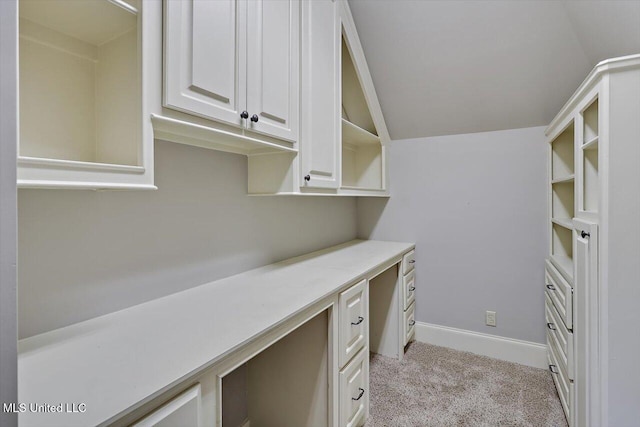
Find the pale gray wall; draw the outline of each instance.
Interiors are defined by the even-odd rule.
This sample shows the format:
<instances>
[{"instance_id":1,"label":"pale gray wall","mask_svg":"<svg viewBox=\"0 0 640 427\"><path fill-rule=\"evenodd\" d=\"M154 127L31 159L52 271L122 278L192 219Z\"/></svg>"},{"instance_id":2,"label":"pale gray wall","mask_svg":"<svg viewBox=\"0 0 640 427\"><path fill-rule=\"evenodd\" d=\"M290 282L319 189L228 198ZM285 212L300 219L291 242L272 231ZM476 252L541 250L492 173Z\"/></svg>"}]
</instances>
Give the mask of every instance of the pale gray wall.
<instances>
[{"instance_id":1,"label":"pale gray wall","mask_svg":"<svg viewBox=\"0 0 640 427\"><path fill-rule=\"evenodd\" d=\"M545 341L544 328L544 261L547 249L546 224L546 146L542 127L502 131L393 141L388 150L391 198L387 201L382 199L358 199L358 235L362 238L409 241L417 243L417 300L416 317L419 321L541 343ZM485 310L497 311L497 328L485 326Z\"/></svg>"},{"instance_id":2,"label":"pale gray wall","mask_svg":"<svg viewBox=\"0 0 640 427\"><path fill-rule=\"evenodd\" d=\"M17 36L17 1L0 1L0 208L0 404L5 403L17 402L17 369L16 336L17 332L16 301L16 153L17 119L16 113L17 93L16 81L17 77L16 59ZM17 425L17 414L0 412L0 425L8 427Z\"/></svg>"},{"instance_id":3,"label":"pale gray wall","mask_svg":"<svg viewBox=\"0 0 640 427\"><path fill-rule=\"evenodd\" d=\"M354 198L289 197L247 197L247 159L243 156L156 141L156 191L132 191L100 192L64 190L20 190L18 197L19 219L19 331L22 338L97 316L293 256L353 239L356 235L356 203Z\"/></svg>"}]
</instances>

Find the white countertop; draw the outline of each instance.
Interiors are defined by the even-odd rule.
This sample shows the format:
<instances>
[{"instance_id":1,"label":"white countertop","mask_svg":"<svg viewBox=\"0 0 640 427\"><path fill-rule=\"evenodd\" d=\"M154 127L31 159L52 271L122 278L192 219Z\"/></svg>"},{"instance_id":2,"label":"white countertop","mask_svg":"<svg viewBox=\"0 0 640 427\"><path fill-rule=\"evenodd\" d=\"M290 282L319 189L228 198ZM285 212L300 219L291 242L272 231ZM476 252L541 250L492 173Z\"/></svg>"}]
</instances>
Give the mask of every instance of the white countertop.
<instances>
[{"instance_id":1,"label":"white countertop","mask_svg":"<svg viewBox=\"0 0 640 427\"><path fill-rule=\"evenodd\" d=\"M25 339L19 342L18 369L18 402L56 405L62 403L86 403L86 413L21 413L18 420L21 426L37 425L84 426L104 423L142 401L146 401L197 372L203 367L219 361L238 348L259 337L301 311L392 260L400 260L401 255L415 246L409 243L354 240L344 244L249 271L90 320Z\"/></svg>"}]
</instances>

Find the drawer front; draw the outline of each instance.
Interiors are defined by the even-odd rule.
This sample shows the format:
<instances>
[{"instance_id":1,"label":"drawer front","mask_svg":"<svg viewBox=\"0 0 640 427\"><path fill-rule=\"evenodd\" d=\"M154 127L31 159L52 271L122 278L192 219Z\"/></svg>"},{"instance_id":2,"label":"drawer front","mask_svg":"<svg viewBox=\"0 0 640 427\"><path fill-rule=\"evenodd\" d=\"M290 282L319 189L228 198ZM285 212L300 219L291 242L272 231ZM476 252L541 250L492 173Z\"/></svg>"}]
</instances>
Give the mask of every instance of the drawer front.
<instances>
[{"instance_id":1,"label":"drawer front","mask_svg":"<svg viewBox=\"0 0 640 427\"><path fill-rule=\"evenodd\" d=\"M403 275L407 274L414 269L415 265L415 250L411 250L411 251L407 253L403 256L402 263Z\"/></svg>"},{"instance_id":2,"label":"drawer front","mask_svg":"<svg viewBox=\"0 0 640 427\"><path fill-rule=\"evenodd\" d=\"M552 263L546 260L545 278L546 292L553 302L558 312L568 329L573 329L573 295L571 286L563 277Z\"/></svg>"},{"instance_id":3,"label":"drawer front","mask_svg":"<svg viewBox=\"0 0 640 427\"><path fill-rule=\"evenodd\" d=\"M411 270L407 275L403 276L403 290L404 310L407 310L410 305L415 301L415 270Z\"/></svg>"},{"instance_id":4,"label":"drawer front","mask_svg":"<svg viewBox=\"0 0 640 427\"><path fill-rule=\"evenodd\" d=\"M344 369L340 374L340 387L339 391L340 407L340 427L354 427L361 426L365 423L369 396L368 386L369 368L369 361L367 349L362 349L358 354Z\"/></svg>"},{"instance_id":5,"label":"drawer front","mask_svg":"<svg viewBox=\"0 0 640 427\"><path fill-rule=\"evenodd\" d=\"M571 412L571 404L573 397L573 383L568 378L565 371L560 367L557 358L556 352L550 342L548 342L548 353L547 353L549 368L560 399L563 410L570 426L572 425ZM549 333L547 336L549 341Z\"/></svg>"},{"instance_id":6,"label":"drawer front","mask_svg":"<svg viewBox=\"0 0 640 427\"><path fill-rule=\"evenodd\" d=\"M547 294L545 297L546 302L545 307L545 317L548 335L551 342L555 347L558 361L567 373L569 379L574 379L573 368L573 333L566 328L550 298Z\"/></svg>"},{"instance_id":7,"label":"drawer front","mask_svg":"<svg viewBox=\"0 0 640 427\"><path fill-rule=\"evenodd\" d=\"M134 427L152 427L192 426L196 427L201 425L201 389L200 384L197 384L176 397L139 421L133 424Z\"/></svg>"},{"instance_id":8,"label":"drawer front","mask_svg":"<svg viewBox=\"0 0 640 427\"><path fill-rule=\"evenodd\" d=\"M366 345L368 333L368 285L365 279L340 294L339 301L339 319L340 325L339 329L340 341L340 367L342 367L361 349Z\"/></svg>"},{"instance_id":9,"label":"drawer front","mask_svg":"<svg viewBox=\"0 0 640 427\"><path fill-rule=\"evenodd\" d=\"M415 332L415 302L404 312L404 342L405 346L409 341L410 342Z\"/></svg>"}]
</instances>

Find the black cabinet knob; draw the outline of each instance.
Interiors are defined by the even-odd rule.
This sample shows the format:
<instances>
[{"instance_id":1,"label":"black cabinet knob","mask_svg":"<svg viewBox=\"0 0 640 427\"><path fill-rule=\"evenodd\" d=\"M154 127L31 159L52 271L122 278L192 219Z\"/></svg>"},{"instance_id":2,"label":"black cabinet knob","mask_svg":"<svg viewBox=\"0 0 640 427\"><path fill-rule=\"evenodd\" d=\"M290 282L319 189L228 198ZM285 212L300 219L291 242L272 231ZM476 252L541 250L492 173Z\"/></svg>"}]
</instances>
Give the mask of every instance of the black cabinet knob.
<instances>
[{"instance_id":1,"label":"black cabinet knob","mask_svg":"<svg viewBox=\"0 0 640 427\"><path fill-rule=\"evenodd\" d=\"M304 178L305 181L309 182L311 178L310 175L306 175Z\"/></svg>"},{"instance_id":2,"label":"black cabinet knob","mask_svg":"<svg viewBox=\"0 0 640 427\"><path fill-rule=\"evenodd\" d=\"M251 121L255 123L259 121L259 119L258 115L254 114L253 114L250 119Z\"/></svg>"},{"instance_id":3,"label":"black cabinet knob","mask_svg":"<svg viewBox=\"0 0 640 427\"><path fill-rule=\"evenodd\" d=\"M590 237L590 233L584 232L586 231L581 231L581 237L583 238Z\"/></svg>"},{"instance_id":4,"label":"black cabinet knob","mask_svg":"<svg viewBox=\"0 0 640 427\"><path fill-rule=\"evenodd\" d=\"M240 117L243 119L247 119L249 116L248 112L245 110L240 113Z\"/></svg>"}]
</instances>

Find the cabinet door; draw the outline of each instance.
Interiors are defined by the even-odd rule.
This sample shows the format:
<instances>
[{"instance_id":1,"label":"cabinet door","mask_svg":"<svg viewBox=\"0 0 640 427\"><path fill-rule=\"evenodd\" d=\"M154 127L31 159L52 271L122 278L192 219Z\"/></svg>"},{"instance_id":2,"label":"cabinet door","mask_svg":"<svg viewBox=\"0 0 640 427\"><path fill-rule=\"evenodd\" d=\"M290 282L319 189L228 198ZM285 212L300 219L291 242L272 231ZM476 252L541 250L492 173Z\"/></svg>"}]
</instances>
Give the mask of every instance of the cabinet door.
<instances>
[{"instance_id":1,"label":"cabinet door","mask_svg":"<svg viewBox=\"0 0 640 427\"><path fill-rule=\"evenodd\" d=\"M302 3L302 61L301 86L302 90L301 121L301 138L300 145L302 186L318 188L338 188L340 180L339 174L340 110L340 54L341 32L336 0L316 0Z\"/></svg>"},{"instance_id":2,"label":"cabinet door","mask_svg":"<svg viewBox=\"0 0 640 427\"><path fill-rule=\"evenodd\" d=\"M165 0L164 35L164 106L191 114L242 126L244 121L240 116L241 111L245 109L246 97L246 2L235 0L183 0L179 1Z\"/></svg>"},{"instance_id":3,"label":"cabinet door","mask_svg":"<svg viewBox=\"0 0 640 427\"><path fill-rule=\"evenodd\" d=\"M257 0L248 2L247 51L247 108L250 118L247 122L247 127L252 130L290 141L298 141L299 77L299 12L300 2L296 0Z\"/></svg>"},{"instance_id":4,"label":"cabinet door","mask_svg":"<svg viewBox=\"0 0 640 427\"><path fill-rule=\"evenodd\" d=\"M599 381L601 344L599 343L600 327L598 272L598 228L596 224L584 221L580 219L574 219L574 258L575 262L574 285L574 326L575 376L575 394L574 425L586 426L595 425L600 416L598 403L602 400L599 395L600 386Z\"/></svg>"},{"instance_id":5,"label":"cabinet door","mask_svg":"<svg viewBox=\"0 0 640 427\"><path fill-rule=\"evenodd\" d=\"M174 426L191 427L198 427L202 426L201 417L202 406L201 401L201 389L200 384L197 384L170 401L133 425L133 427L170 427Z\"/></svg>"}]
</instances>

